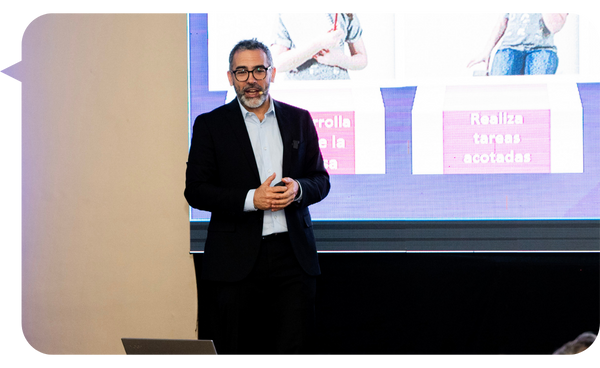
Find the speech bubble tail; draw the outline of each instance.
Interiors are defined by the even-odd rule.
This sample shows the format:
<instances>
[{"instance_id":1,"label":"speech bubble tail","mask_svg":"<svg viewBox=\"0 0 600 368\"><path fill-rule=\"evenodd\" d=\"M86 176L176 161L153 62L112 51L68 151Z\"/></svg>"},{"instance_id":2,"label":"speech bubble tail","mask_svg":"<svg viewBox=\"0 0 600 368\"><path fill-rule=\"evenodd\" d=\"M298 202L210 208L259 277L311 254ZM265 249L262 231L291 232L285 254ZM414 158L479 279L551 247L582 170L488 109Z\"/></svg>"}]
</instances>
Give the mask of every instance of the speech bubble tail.
<instances>
[{"instance_id":1,"label":"speech bubble tail","mask_svg":"<svg viewBox=\"0 0 600 368\"><path fill-rule=\"evenodd\" d=\"M4 77L9 79L14 82L19 83L18 79L19 71L19 58L11 63L7 64L4 66L0 68L0 75Z\"/></svg>"}]
</instances>

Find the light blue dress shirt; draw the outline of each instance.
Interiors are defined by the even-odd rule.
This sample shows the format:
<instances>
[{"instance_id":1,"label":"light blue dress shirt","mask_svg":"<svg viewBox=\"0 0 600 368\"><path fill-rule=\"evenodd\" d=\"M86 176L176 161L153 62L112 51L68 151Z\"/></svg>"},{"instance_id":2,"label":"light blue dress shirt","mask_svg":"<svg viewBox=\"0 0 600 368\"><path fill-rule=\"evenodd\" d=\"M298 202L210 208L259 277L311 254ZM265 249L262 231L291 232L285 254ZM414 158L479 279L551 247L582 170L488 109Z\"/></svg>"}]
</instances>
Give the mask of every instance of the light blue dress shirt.
<instances>
[{"instance_id":1,"label":"light blue dress shirt","mask_svg":"<svg viewBox=\"0 0 600 368\"><path fill-rule=\"evenodd\" d=\"M275 113L274 106L272 98L269 98L270 102L270 106L262 121L259 121L257 115L245 109L240 102L240 106L245 123L250 139L259 172L261 183L265 181L271 174L276 173L276 176L272 183L272 186L282 180L282 175L283 149L283 144ZM263 236L288 231L284 210L276 211L266 210L264 214L263 227ZM253 200L255 189L250 189L247 195L244 210L247 211L255 211Z\"/></svg>"}]
</instances>

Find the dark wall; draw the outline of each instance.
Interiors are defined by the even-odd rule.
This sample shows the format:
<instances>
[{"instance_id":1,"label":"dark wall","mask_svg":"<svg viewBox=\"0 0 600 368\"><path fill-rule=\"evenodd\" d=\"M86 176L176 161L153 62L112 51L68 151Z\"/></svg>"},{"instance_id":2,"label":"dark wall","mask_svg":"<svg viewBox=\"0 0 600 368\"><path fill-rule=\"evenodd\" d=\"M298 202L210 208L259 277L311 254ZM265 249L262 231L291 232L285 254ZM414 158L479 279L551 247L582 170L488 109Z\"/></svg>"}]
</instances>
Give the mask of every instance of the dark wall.
<instances>
[{"instance_id":1,"label":"dark wall","mask_svg":"<svg viewBox=\"0 0 600 368\"><path fill-rule=\"evenodd\" d=\"M323 352L340 353L408 353L412 354L435 353L501 353L549 353L585 331L597 332L599 325L599 254L541 254L529 253L525 254L322 254L320 258L323 270L318 297L319 326L321 330Z\"/></svg>"},{"instance_id":2,"label":"dark wall","mask_svg":"<svg viewBox=\"0 0 600 368\"><path fill-rule=\"evenodd\" d=\"M600 255L595 253L329 253L320 253L320 260L323 274L318 278L317 309L318 339L316 343L318 353L333 354L550 354L562 345L586 331L598 332L600 308ZM210 338L203 321L204 312L210 307L210 296L199 281L199 338ZM202 254L195 254L194 258L199 273Z\"/></svg>"}]
</instances>

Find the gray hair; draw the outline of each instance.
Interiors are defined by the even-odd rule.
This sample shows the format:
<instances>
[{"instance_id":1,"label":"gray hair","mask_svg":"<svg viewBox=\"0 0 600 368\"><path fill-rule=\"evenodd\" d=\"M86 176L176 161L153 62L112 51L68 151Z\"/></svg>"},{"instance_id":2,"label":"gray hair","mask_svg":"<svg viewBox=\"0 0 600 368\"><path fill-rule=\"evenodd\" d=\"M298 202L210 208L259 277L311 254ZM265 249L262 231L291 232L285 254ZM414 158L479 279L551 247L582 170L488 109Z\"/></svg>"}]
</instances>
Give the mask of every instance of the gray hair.
<instances>
[{"instance_id":1,"label":"gray hair","mask_svg":"<svg viewBox=\"0 0 600 368\"><path fill-rule=\"evenodd\" d=\"M229 68L232 68L233 59L236 52L240 51L253 50L260 50L266 54L269 65L266 66L273 66L273 61L272 56L270 50L266 45L259 41L255 38L247 40L243 40L237 43L231 51L229 57Z\"/></svg>"}]
</instances>

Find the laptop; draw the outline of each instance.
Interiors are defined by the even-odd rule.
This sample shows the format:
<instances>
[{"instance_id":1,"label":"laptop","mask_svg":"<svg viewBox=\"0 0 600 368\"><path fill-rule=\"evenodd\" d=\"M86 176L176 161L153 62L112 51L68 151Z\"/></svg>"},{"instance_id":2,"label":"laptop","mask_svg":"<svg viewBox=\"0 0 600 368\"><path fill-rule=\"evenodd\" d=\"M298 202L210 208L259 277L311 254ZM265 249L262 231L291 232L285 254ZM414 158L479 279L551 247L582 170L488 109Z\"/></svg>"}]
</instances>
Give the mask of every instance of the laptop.
<instances>
[{"instance_id":1,"label":"laptop","mask_svg":"<svg viewBox=\"0 0 600 368\"><path fill-rule=\"evenodd\" d=\"M195 354L209 354L213 355L217 354L212 340L196 340L174 339L161 339L139 338L121 338L122 342L127 355L138 354L159 354L172 355Z\"/></svg>"}]
</instances>

